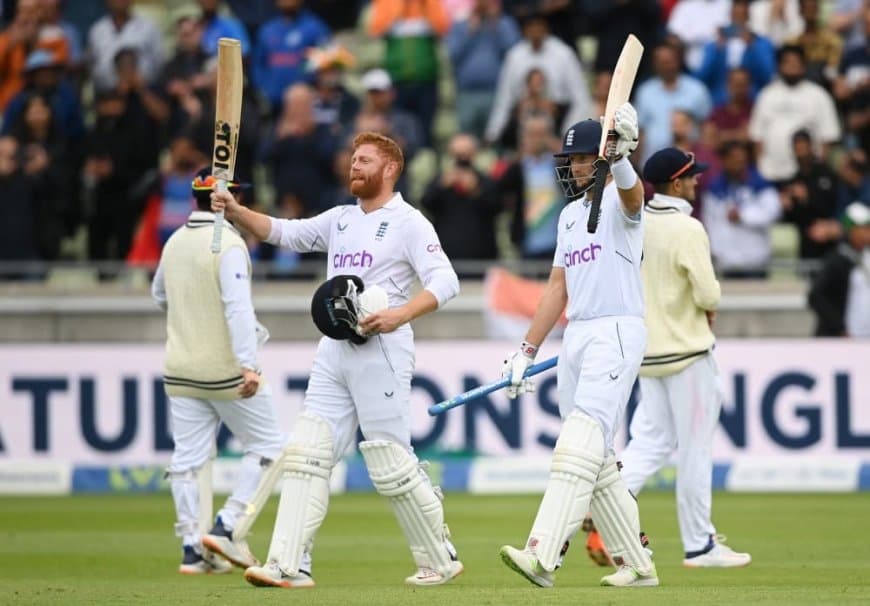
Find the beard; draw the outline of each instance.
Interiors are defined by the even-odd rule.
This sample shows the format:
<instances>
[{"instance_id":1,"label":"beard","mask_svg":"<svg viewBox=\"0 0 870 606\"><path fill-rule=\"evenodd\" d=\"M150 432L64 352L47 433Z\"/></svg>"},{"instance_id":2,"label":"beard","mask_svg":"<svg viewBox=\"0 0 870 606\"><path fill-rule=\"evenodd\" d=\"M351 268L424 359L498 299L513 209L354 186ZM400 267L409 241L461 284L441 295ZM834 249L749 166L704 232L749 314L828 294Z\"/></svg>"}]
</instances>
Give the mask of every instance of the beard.
<instances>
[{"instance_id":1,"label":"beard","mask_svg":"<svg viewBox=\"0 0 870 606\"><path fill-rule=\"evenodd\" d=\"M383 177L379 173L368 178L363 176L351 177L350 188L351 194L358 198L365 199L372 198L380 192L383 182Z\"/></svg>"}]
</instances>

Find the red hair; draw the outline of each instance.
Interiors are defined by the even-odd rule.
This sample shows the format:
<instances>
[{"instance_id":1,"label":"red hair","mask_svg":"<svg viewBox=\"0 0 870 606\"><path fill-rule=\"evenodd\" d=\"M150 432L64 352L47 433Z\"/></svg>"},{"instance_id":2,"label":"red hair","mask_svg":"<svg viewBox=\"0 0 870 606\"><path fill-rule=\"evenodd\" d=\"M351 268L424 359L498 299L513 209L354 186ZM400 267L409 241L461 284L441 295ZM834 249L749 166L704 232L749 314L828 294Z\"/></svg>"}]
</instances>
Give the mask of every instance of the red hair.
<instances>
[{"instance_id":1,"label":"red hair","mask_svg":"<svg viewBox=\"0 0 870 606\"><path fill-rule=\"evenodd\" d=\"M397 162L398 168L397 177L402 173L404 166L404 158L402 150L394 140L382 134L376 132L368 131L357 134L354 138L352 144L352 150L356 151L358 147L368 144L377 148L381 155L385 156L389 161Z\"/></svg>"}]
</instances>

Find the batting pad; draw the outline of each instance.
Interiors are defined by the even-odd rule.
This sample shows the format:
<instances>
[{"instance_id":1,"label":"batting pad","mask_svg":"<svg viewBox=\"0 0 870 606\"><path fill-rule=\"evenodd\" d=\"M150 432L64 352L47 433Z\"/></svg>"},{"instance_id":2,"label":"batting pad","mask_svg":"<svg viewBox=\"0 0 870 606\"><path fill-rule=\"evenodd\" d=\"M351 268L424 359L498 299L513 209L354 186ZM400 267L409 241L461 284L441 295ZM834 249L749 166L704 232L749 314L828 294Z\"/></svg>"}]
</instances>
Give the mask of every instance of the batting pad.
<instances>
[{"instance_id":1,"label":"batting pad","mask_svg":"<svg viewBox=\"0 0 870 606\"><path fill-rule=\"evenodd\" d=\"M418 567L433 569L448 578L454 574L451 567L452 558L447 546L442 503L428 479L418 465L418 461L400 445L390 441L377 440L360 442L359 448L364 458L371 480L379 493L389 498L392 507L409 544L415 562Z\"/></svg>"},{"instance_id":2,"label":"batting pad","mask_svg":"<svg viewBox=\"0 0 870 606\"><path fill-rule=\"evenodd\" d=\"M291 441L284 448L280 462L273 464L283 468L284 477L276 521L271 539L268 557L269 561L277 561L280 568L288 575L298 574L304 551L311 546L314 536L325 518L329 497L329 480L333 463L333 439L331 427L325 420L309 412L303 412L297 420Z\"/></svg>"},{"instance_id":3,"label":"batting pad","mask_svg":"<svg viewBox=\"0 0 870 606\"><path fill-rule=\"evenodd\" d=\"M604 437L598 423L585 413L576 412L568 416L563 425L554 450L549 480L527 543L527 548L535 553L540 566L550 573L555 569L559 560L560 551L565 541L576 533L588 509L594 485L603 461Z\"/></svg>"},{"instance_id":4,"label":"batting pad","mask_svg":"<svg viewBox=\"0 0 870 606\"><path fill-rule=\"evenodd\" d=\"M237 541L245 538L262 510L271 493L273 488L285 470L282 461L270 461L266 459L261 459L261 465L265 467L261 475L254 493L250 501L244 505L244 509L238 517L232 531L233 540Z\"/></svg>"},{"instance_id":5,"label":"batting pad","mask_svg":"<svg viewBox=\"0 0 870 606\"><path fill-rule=\"evenodd\" d=\"M615 458L611 455L604 463L595 488L590 506L594 522L605 544L614 557L622 557L625 563L635 568L643 574L648 573L652 566L649 554L641 544L639 536L640 530L639 513L636 501L626 486L620 475Z\"/></svg>"},{"instance_id":6,"label":"batting pad","mask_svg":"<svg viewBox=\"0 0 870 606\"><path fill-rule=\"evenodd\" d=\"M199 468L179 472L167 470L165 476L169 481L172 494L176 509L177 519L175 526L175 535L181 537L191 535L199 538L210 530L212 521L211 517L213 512L212 479L212 462L210 458Z\"/></svg>"}]
</instances>

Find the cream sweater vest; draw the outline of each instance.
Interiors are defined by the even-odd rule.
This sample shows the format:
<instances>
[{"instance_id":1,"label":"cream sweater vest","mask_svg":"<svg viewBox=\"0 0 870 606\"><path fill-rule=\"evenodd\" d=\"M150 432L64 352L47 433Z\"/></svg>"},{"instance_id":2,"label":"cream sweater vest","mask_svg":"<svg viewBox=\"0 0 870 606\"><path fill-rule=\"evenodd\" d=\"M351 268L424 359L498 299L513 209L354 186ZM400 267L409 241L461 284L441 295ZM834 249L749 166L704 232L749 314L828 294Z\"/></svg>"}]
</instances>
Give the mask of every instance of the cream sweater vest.
<instances>
[{"instance_id":1,"label":"cream sweater vest","mask_svg":"<svg viewBox=\"0 0 870 606\"><path fill-rule=\"evenodd\" d=\"M248 256L244 241L236 230L225 221L220 253L215 254L210 251L213 232L213 221L191 220L172 235L163 249L161 261L164 273L167 302L167 335L164 380L167 395L222 400L234 400L239 398L237 388L243 382L240 365L233 352L221 297L219 275L220 259L226 251L234 247L242 248Z\"/></svg>"},{"instance_id":2,"label":"cream sweater vest","mask_svg":"<svg viewBox=\"0 0 870 606\"><path fill-rule=\"evenodd\" d=\"M643 254L641 269L645 303L645 319L648 335L647 348L640 372L640 376L655 377L671 375L688 366L712 348L715 338L708 324L705 310L715 310L720 300L720 285L715 276L711 260L709 240L701 223L664 201L654 199L646 206Z\"/></svg>"}]
</instances>

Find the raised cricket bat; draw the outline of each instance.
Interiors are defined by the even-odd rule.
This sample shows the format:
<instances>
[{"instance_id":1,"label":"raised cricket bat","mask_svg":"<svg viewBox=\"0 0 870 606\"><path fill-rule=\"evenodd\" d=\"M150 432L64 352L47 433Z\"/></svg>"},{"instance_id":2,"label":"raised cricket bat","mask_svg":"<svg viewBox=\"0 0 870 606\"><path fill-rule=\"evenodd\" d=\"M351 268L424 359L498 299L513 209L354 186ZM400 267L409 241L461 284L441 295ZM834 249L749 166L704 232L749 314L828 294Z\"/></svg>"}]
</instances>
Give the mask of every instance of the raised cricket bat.
<instances>
[{"instance_id":1,"label":"raised cricket bat","mask_svg":"<svg viewBox=\"0 0 870 606\"><path fill-rule=\"evenodd\" d=\"M243 75L241 45L239 39L227 38L220 38L218 42L218 59L214 143L212 163L212 174L217 179L216 190L227 191L227 182L231 182L234 175L241 115L243 88ZM216 254L220 251L224 217L221 211L215 218L211 251Z\"/></svg>"},{"instance_id":2,"label":"raised cricket bat","mask_svg":"<svg viewBox=\"0 0 870 606\"><path fill-rule=\"evenodd\" d=\"M629 34L620 54L613 73L606 104L599 150L599 157L594 163L594 179L587 228L588 233L595 233L599 222L602 197L610 162L615 153L615 147L618 136L614 130L614 114L617 108L628 101L644 49L642 44L633 34Z\"/></svg>"}]
</instances>

